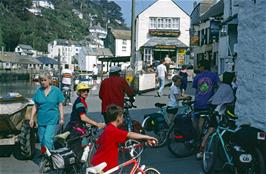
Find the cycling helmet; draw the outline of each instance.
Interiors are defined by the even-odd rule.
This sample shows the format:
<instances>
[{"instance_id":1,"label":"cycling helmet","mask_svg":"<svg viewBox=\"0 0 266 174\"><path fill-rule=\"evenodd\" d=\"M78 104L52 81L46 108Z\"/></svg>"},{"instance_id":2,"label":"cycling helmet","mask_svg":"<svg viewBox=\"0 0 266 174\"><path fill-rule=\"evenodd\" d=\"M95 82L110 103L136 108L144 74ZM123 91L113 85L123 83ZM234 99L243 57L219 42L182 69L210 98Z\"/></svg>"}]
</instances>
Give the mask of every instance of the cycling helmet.
<instances>
[{"instance_id":1,"label":"cycling helmet","mask_svg":"<svg viewBox=\"0 0 266 174\"><path fill-rule=\"evenodd\" d=\"M92 88L93 87L85 83L79 83L77 86L76 92L77 91L78 92L80 90L88 89L88 90Z\"/></svg>"}]
</instances>

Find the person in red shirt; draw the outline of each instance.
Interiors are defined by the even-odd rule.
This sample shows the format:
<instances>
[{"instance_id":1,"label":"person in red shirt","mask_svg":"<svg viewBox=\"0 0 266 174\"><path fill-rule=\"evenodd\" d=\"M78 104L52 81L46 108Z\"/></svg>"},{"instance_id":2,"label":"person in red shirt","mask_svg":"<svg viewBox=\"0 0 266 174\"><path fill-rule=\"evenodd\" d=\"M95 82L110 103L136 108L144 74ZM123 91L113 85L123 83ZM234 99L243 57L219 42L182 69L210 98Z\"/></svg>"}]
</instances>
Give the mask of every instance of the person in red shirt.
<instances>
[{"instance_id":1,"label":"person in red shirt","mask_svg":"<svg viewBox=\"0 0 266 174\"><path fill-rule=\"evenodd\" d=\"M106 113L110 121L110 123L105 127L103 132L100 136L96 143L97 143L98 147L97 150L92 159L91 162L92 165L95 166L103 162L107 162L107 166L104 168L104 172L105 172L112 168L117 166L118 164L118 148L119 143L125 143L125 142L127 138L132 139L142 140L146 140L149 145L152 146L156 145L158 141L157 140L156 138L146 135L139 134L134 132L127 132L116 127L120 126L123 122L123 110L120 106L114 105L110 105L107 107L107 111Z\"/></svg>"},{"instance_id":2,"label":"person in red shirt","mask_svg":"<svg viewBox=\"0 0 266 174\"><path fill-rule=\"evenodd\" d=\"M134 95L134 90L131 88L129 86L127 82L124 78L120 77L120 73L121 69L117 66L113 66L110 68L109 77L109 78L104 79L101 84L100 87L99 96L102 101L102 112L106 124L109 123L109 119L106 114L106 110L107 106L111 104L115 104L123 108L124 106L124 98L126 93L129 97L133 97Z\"/></svg>"}]
</instances>

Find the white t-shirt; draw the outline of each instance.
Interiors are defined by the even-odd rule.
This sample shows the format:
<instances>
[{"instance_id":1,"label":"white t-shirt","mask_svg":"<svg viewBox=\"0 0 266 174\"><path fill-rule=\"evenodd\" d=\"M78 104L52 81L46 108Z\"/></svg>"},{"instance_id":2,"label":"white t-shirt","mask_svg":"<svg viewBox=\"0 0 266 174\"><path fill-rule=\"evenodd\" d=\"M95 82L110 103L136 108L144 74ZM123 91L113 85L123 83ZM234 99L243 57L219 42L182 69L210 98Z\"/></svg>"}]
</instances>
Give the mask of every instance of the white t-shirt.
<instances>
[{"instance_id":1,"label":"white t-shirt","mask_svg":"<svg viewBox=\"0 0 266 174\"><path fill-rule=\"evenodd\" d=\"M165 78L165 74L167 71L166 66L163 64L161 64L157 66L157 71L158 77L163 78Z\"/></svg>"},{"instance_id":2,"label":"white t-shirt","mask_svg":"<svg viewBox=\"0 0 266 174\"><path fill-rule=\"evenodd\" d=\"M169 100L168 106L173 107L177 107L179 106L179 102L180 101L176 100L176 95L179 95L180 94L180 90L179 87L175 86L174 83L173 83L170 88L170 92L169 96L170 102Z\"/></svg>"},{"instance_id":3,"label":"white t-shirt","mask_svg":"<svg viewBox=\"0 0 266 174\"><path fill-rule=\"evenodd\" d=\"M93 75L98 75L98 68L97 67L93 67Z\"/></svg>"},{"instance_id":4,"label":"white t-shirt","mask_svg":"<svg viewBox=\"0 0 266 174\"><path fill-rule=\"evenodd\" d=\"M62 84L69 85L71 85L71 80L73 72L69 69L63 69L61 73L62 75Z\"/></svg>"}]
</instances>

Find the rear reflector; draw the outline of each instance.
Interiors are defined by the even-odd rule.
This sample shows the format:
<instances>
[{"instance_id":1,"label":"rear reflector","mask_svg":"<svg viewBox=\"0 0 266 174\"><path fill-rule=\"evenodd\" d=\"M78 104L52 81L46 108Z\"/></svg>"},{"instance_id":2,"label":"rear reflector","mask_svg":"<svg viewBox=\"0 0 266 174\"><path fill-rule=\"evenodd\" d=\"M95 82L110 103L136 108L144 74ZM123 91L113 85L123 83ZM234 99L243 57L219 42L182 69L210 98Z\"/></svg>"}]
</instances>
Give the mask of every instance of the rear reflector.
<instances>
[{"instance_id":1,"label":"rear reflector","mask_svg":"<svg viewBox=\"0 0 266 174\"><path fill-rule=\"evenodd\" d=\"M184 136L180 135L176 135L175 138L177 139L181 139L186 138Z\"/></svg>"},{"instance_id":2,"label":"rear reflector","mask_svg":"<svg viewBox=\"0 0 266 174\"><path fill-rule=\"evenodd\" d=\"M265 136L265 132L258 132L257 137L258 140L265 140L266 134Z\"/></svg>"},{"instance_id":3,"label":"rear reflector","mask_svg":"<svg viewBox=\"0 0 266 174\"><path fill-rule=\"evenodd\" d=\"M46 147L42 146L40 150L41 152L41 154L45 154L46 152Z\"/></svg>"}]
</instances>

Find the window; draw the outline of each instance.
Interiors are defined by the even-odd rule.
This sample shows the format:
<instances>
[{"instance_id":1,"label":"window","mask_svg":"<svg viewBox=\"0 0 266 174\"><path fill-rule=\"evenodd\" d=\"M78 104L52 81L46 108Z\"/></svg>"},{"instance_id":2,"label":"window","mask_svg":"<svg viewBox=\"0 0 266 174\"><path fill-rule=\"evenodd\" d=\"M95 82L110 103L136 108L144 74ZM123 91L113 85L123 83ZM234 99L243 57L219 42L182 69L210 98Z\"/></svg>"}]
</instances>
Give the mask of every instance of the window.
<instances>
[{"instance_id":1,"label":"window","mask_svg":"<svg viewBox=\"0 0 266 174\"><path fill-rule=\"evenodd\" d=\"M146 62L148 64L152 64L152 49L149 48L145 48L144 51L144 62Z\"/></svg>"},{"instance_id":2,"label":"window","mask_svg":"<svg viewBox=\"0 0 266 174\"><path fill-rule=\"evenodd\" d=\"M122 46L122 51L126 52L124 51L126 51L126 46Z\"/></svg>"},{"instance_id":3,"label":"window","mask_svg":"<svg viewBox=\"0 0 266 174\"><path fill-rule=\"evenodd\" d=\"M170 29L179 30L180 26L180 19L178 18L170 18L164 17L166 18L158 17L150 17L149 21L150 23L149 22L150 29Z\"/></svg>"}]
</instances>

